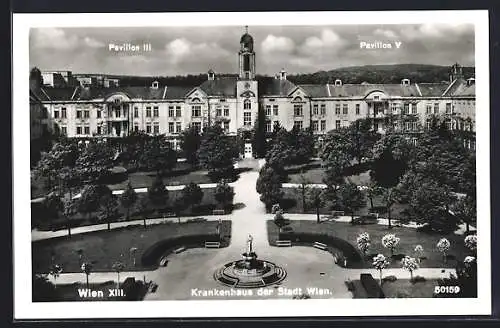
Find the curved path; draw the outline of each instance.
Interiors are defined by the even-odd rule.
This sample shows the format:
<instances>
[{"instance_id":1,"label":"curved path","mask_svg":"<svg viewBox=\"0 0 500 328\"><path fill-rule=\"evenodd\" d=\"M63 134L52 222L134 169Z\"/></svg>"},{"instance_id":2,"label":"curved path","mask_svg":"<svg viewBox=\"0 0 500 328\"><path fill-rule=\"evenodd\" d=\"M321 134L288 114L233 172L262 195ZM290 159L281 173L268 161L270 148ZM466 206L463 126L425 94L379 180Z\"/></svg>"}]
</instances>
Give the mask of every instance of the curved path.
<instances>
[{"instance_id":1,"label":"curved path","mask_svg":"<svg viewBox=\"0 0 500 328\"><path fill-rule=\"evenodd\" d=\"M345 279L357 280L361 272L370 272L377 278L379 273L372 269L344 269L334 264L330 253L309 247L293 247L283 248L271 247L268 242L267 235L266 221L272 219L272 214L265 214L265 208L255 188L258 175L258 171L251 171L240 174L240 179L233 184L235 193L234 203L244 203L242 208L224 217L232 221L232 232L231 243L228 247L221 249L189 249L182 253L171 256L167 267L162 267L154 271L138 272L122 272L120 277L133 277L140 279L152 280L159 285L157 291L146 295L146 300L191 299L201 299L192 295L193 289L207 290L216 289L228 289L220 285L213 279L212 274L220 266L228 262L239 259L246 248L248 235L252 235L254 248L259 258L269 260L284 267L288 275L282 286L290 290L300 288L304 291L309 287L314 287L331 290L331 294L323 296L312 296L326 298L351 298L352 294L348 291L344 284ZM437 268L424 268L414 272L429 279L447 277L452 270ZM58 284L65 283L84 282L86 276L82 273L62 273L57 280ZM112 272L91 273L91 281L97 283L116 279L116 273ZM386 269L383 275L394 275L399 278L408 279L409 273L401 269ZM309 215L314 220L316 215ZM279 297L292 298L288 295ZM276 292L272 297L278 296Z\"/></svg>"}]
</instances>

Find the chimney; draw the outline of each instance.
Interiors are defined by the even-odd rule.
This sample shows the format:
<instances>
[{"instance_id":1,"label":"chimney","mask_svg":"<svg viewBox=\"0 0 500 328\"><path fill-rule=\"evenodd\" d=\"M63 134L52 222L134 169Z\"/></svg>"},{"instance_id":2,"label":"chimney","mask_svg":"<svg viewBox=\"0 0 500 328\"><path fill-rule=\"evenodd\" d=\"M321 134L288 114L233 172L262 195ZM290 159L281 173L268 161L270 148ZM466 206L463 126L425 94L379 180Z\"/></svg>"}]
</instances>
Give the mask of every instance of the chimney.
<instances>
[{"instance_id":1,"label":"chimney","mask_svg":"<svg viewBox=\"0 0 500 328\"><path fill-rule=\"evenodd\" d=\"M36 67L34 67L30 72L29 80L30 88L30 89L38 91L43 85L43 79L41 71Z\"/></svg>"}]
</instances>

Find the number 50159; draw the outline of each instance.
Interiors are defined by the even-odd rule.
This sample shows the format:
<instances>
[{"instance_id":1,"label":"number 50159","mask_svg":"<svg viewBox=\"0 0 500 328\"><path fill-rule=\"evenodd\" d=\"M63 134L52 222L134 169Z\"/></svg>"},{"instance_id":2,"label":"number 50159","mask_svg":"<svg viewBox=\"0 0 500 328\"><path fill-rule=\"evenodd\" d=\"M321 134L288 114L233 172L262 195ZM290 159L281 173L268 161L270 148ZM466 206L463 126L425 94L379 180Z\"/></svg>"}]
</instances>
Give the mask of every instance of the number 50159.
<instances>
[{"instance_id":1,"label":"number 50159","mask_svg":"<svg viewBox=\"0 0 500 328\"><path fill-rule=\"evenodd\" d=\"M460 287L458 286L435 286L434 291L435 294L458 294L460 291Z\"/></svg>"}]
</instances>

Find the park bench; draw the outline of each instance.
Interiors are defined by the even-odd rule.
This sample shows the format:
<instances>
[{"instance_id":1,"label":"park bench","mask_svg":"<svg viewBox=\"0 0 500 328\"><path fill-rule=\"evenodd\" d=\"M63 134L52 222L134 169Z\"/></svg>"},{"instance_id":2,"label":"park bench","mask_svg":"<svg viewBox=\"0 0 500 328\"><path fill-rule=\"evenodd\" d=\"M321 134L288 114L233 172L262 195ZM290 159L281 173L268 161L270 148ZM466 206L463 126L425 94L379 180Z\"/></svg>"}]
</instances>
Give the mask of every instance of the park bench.
<instances>
[{"instance_id":1,"label":"park bench","mask_svg":"<svg viewBox=\"0 0 500 328\"><path fill-rule=\"evenodd\" d=\"M182 246L183 247L180 247L174 250L174 253L177 254L178 254L186 250L186 248Z\"/></svg>"},{"instance_id":2,"label":"park bench","mask_svg":"<svg viewBox=\"0 0 500 328\"><path fill-rule=\"evenodd\" d=\"M223 215L225 214L225 210L221 209L214 209L213 211L213 215Z\"/></svg>"},{"instance_id":3,"label":"park bench","mask_svg":"<svg viewBox=\"0 0 500 328\"><path fill-rule=\"evenodd\" d=\"M205 248L220 248L220 242L206 241L205 244Z\"/></svg>"},{"instance_id":4,"label":"park bench","mask_svg":"<svg viewBox=\"0 0 500 328\"><path fill-rule=\"evenodd\" d=\"M318 242L314 242L313 245L313 247L318 249L325 250L327 249L327 245L323 243Z\"/></svg>"},{"instance_id":5,"label":"park bench","mask_svg":"<svg viewBox=\"0 0 500 328\"><path fill-rule=\"evenodd\" d=\"M291 241L292 240L277 240L276 242L276 246L281 247L290 247L292 246Z\"/></svg>"},{"instance_id":6,"label":"park bench","mask_svg":"<svg viewBox=\"0 0 500 328\"><path fill-rule=\"evenodd\" d=\"M162 257L160 261L160 266L165 267L166 265L167 267L168 261L167 257Z\"/></svg>"},{"instance_id":7,"label":"park bench","mask_svg":"<svg viewBox=\"0 0 500 328\"><path fill-rule=\"evenodd\" d=\"M175 217L176 215L175 213L169 212L167 213L166 214L165 212L164 217L172 218L170 217Z\"/></svg>"},{"instance_id":8,"label":"park bench","mask_svg":"<svg viewBox=\"0 0 500 328\"><path fill-rule=\"evenodd\" d=\"M345 214L345 212L343 211L332 211L331 214L332 217L344 216Z\"/></svg>"},{"instance_id":9,"label":"park bench","mask_svg":"<svg viewBox=\"0 0 500 328\"><path fill-rule=\"evenodd\" d=\"M371 216L377 218L378 220L379 216L379 213L373 212L371 212L367 214L367 216Z\"/></svg>"}]
</instances>

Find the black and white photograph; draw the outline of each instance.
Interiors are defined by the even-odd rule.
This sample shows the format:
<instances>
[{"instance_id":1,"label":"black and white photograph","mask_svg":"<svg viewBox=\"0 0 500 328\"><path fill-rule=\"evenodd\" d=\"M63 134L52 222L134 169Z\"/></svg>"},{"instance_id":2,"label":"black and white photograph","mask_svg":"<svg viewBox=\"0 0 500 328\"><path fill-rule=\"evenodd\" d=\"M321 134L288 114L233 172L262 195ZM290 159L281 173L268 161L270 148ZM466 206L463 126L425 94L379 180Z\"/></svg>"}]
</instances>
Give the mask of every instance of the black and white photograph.
<instances>
[{"instance_id":1,"label":"black and white photograph","mask_svg":"<svg viewBox=\"0 0 500 328\"><path fill-rule=\"evenodd\" d=\"M488 14L480 11L440 12L347 12L92 14L14 15L14 188L15 312L25 318L218 316L490 314L490 274Z\"/></svg>"}]
</instances>

